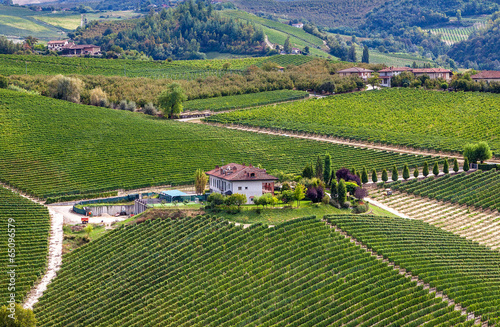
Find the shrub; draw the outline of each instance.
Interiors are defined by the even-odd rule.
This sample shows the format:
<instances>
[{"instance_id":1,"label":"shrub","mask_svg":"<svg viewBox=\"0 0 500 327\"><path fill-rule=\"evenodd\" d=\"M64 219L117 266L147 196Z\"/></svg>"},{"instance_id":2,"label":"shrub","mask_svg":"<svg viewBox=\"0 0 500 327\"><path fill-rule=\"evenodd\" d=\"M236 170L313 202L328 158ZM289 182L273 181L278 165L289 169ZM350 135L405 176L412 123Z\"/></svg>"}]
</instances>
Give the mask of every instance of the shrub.
<instances>
[{"instance_id":1,"label":"shrub","mask_svg":"<svg viewBox=\"0 0 500 327\"><path fill-rule=\"evenodd\" d=\"M439 167L438 162L435 162L434 166L433 167L433 174L436 176L440 175L439 174Z\"/></svg>"},{"instance_id":2,"label":"shrub","mask_svg":"<svg viewBox=\"0 0 500 327\"><path fill-rule=\"evenodd\" d=\"M446 157L444 161L443 170L444 174L448 174L449 172L449 163L447 158Z\"/></svg>"},{"instance_id":3,"label":"shrub","mask_svg":"<svg viewBox=\"0 0 500 327\"><path fill-rule=\"evenodd\" d=\"M408 180L410 177L410 173L409 168L407 164L405 164L403 170L403 176L404 180Z\"/></svg>"},{"instance_id":4,"label":"shrub","mask_svg":"<svg viewBox=\"0 0 500 327\"><path fill-rule=\"evenodd\" d=\"M80 103L80 94L83 88L84 84L80 79L76 78L68 77L61 75L57 75L48 82L49 92L50 96L57 99L60 99L76 103Z\"/></svg>"},{"instance_id":5,"label":"shrub","mask_svg":"<svg viewBox=\"0 0 500 327\"><path fill-rule=\"evenodd\" d=\"M143 109L143 113L148 115L155 116L157 114L157 110L153 104L151 103L149 103L145 105Z\"/></svg>"},{"instance_id":6,"label":"shrub","mask_svg":"<svg viewBox=\"0 0 500 327\"><path fill-rule=\"evenodd\" d=\"M388 174L386 169L383 169L382 174L382 180L385 182L389 181L388 180Z\"/></svg>"},{"instance_id":7,"label":"shrub","mask_svg":"<svg viewBox=\"0 0 500 327\"><path fill-rule=\"evenodd\" d=\"M453 169L456 174L459 170L458 160L455 158L454 160Z\"/></svg>"},{"instance_id":8,"label":"shrub","mask_svg":"<svg viewBox=\"0 0 500 327\"><path fill-rule=\"evenodd\" d=\"M369 183L368 182L368 172L366 168L367 167L363 167L362 175L361 176L361 180L363 184Z\"/></svg>"},{"instance_id":9,"label":"shrub","mask_svg":"<svg viewBox=\"0 0 500 327\"><path fill-rule=\"evenodd\" d=\"M90 104L96 106L107 107L109 106L109 102L107 98L107 94L99 87L93 89L90 93Z\"/></svg>"},{"instance_id":10,"label":"shrub","mask_svg":"<svg viewBox=\"0 0 500 327\"><path fill-rule=\"evenodd\" d=\"M415 167L414 173L413 174L415 178L418 178L419 174L418 167Z\"/></svg>"},{"instance_id":11,"label":"shrub","mask_svg":"<svg viewBox=\"0 0 500 327\"><path fill-rule=\"evenodd\" d=\"M357 214L364 213L368 211L369 209L369 205L367 203L363 203L361 204L359 203L353 206L352 213Z\"/></svg>"},{"instance_id":12,"label":"shrub","mask_svg":"<svg viewBox=\"0 0 500 327\"><path fill-rule=\"evenodd\" d=\"M423 167L423 176L426 177L429 175L429 170L428 163L429 162L425 161Z\"/></svg>"},{"instance_id":13,"label":"shrub","mask_svg":"<svg viewBox=\"0 0 500 327\"><path fill-rule=\"evenodd\" d=\"M323 187L320 186L316 187L310 186L307 190L306 195L313 203L317 203L321 202L325 194Z\"/></svg>"},{"instance_id":14,"label":"shrub","mask_svg":"<svg viewBox=\"0 0 500 327\"><path fill-rule=\"evenodd\" d=\"M133 112L136 110L136 103L133 101L121 100L118 106L118 109L123 110L127 110Z\"/></svg>"},{"instance_id":15,"label":"shrub","mask_svg":"<svg viewBox=\"0 0 500 327\"><path fill-rule=\"evenodd\" d=\"M338 184L338 192L337 190L338 198L338 202L343 206L347 198L347 192L345 180L341 179Z\"/></svg>"},{"instance_id":16,"label":"shrub","mask_svg":"<svg viewBox=\"0 0 500 327\"><path fill-rule=\"evenodd\" d=\"M8 78L2 75L0 75L0 88L7 88L9 83L8 82Z\"/></svg>"},{"instance_id":17,"label":"shrub","mask_svg":"<svg viewBox=\"0 0 500 327\"><path fill-rule=\"evenodd\" d=\"M378 181L377 173L375 169L373 169L372 172L372 181L373 183L377 183Z\"/></svg>"},{"instance_id":18,"label":"shrub","mask_svg":"<svg viewBox=\"0 0 500 327\"><path fill-rule=\"evenodd\" d=\"M394 164L392 171L392 176L391 176L393 181L397 181L399 177L398 175L398 171L395 165Z\"/></svg>"},{"instance_id":19,"label":"shrub","mask_svg":"<svg viewBox=\"0 0 500 327\"><path fill-rule=\"evenodd\" d=\"M470 170L469 169L469 165L470 167L469 161L467 157L465 157L464 160L463 170L466 171Z\"/></svg>"},{"instance_id":20,"label":"shrub","mask_svg":"<svg viewBox=\"0 0 500 327\"><path fill-rule=\"evenodd\" d=\"M354 193L355 198L358 198L356 199L361 200L368 196L368 191L364 188L357 188Z\"/></svg>"}]
</instances>

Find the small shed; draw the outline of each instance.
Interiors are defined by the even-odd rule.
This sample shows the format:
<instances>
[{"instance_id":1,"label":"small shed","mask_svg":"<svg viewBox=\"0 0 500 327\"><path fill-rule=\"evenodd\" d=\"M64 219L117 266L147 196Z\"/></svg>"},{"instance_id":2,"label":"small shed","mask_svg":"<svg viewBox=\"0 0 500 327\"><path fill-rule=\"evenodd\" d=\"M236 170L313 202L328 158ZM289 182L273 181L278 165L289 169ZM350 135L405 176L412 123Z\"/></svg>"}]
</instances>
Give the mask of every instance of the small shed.
<instances>
[{"instance_id":1,"label":"small shed","mask_svg":"<svg viewBox=\"0 0 500 327\"><path fill-rule=\"evenodd\" d=\"M178 190L166 190L168 191L164 191L160 192L159 198L166 201L167 203L171 203L174 201L182 202L186 199L191 202L191 196L186 193L183 192Z\"/></svg>"}]
</instances>

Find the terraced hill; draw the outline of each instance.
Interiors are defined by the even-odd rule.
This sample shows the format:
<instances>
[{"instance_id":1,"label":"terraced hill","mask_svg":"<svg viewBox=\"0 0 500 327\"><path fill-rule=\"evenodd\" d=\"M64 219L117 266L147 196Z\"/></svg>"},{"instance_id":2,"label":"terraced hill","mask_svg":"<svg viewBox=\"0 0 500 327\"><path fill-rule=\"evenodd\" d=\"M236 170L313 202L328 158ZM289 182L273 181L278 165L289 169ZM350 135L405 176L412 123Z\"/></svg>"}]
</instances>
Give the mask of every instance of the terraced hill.
<instances>
[{"instance_id":1,"label":"terraced hill","mask_svg":"<svg viewBox=\"0 0 500 327\"><path fill-rule=\"evenodd\" d=\"M489 143L496 156L500 155L500 142L498 138L500 127L498 119L500 115L500 95L490 94L455 92L442 92L399 88L368 92L361 92L335 96L320 100L263 107L250 110L228 113L209 117L208 121L239 124L300 132L314 133L337 137L414 147L418 148L461 152L465 144L483 140Z\"/></svg>"},{"instance_id":2,"label":"terraced hill","mask_svg":"<svg viewBox=\"0 0 500 327\"><path fill-rule=\"evenodd\" d=\"M0 228L1 232L0 237L0 270L0 300L5 305L10 298L10 294L15 294L15 301L21 304L33 285L43 274L47 265L48 241L50 222L49 214L47 209L0 186ZM14 293L9 287L10 277L7 272L13 268L16 272Z\"/></svg>"},{"instance_id":3,"label":"terraced hill","mask_svg":"<svg viewBox=\"0 0 500 327\"><path fill-rule=\"evenodd\" d=\"M195 219L155 220L114 230L98 240L67 255L56 280L52 283L35 308L39 326L230 326L304 326L355 325L364 326L403 325L416 326L426 323L430 326L439 324L469 326L475 321L466 321L467 316L413 281L352 243L343 236L315 218L298 219L273 228L257 225L245 230L218 219L199 217Z\"/></svg>"},{"instance_id":4,"label":"terraced hill","mask_svg":"<svg viewBox=\"0 0 500 327\"><path fill-rule=\"evenodd\" d=\"M481 245L420 221L394 218L386 218L366 216L333 216L327 217L328 221L367 246L369 248L390 261L395 262L401 268L414 274L443 294L466 308L468 312L474 312L476 317L480 315L483 322L488 322L488 326L494 326L500 323L500 299L498 295L500 291L500 252L492 251Z\"/></svg>"},{"instance_id":5,"label":"terraced hill","mask_svg":"<svg viewBox=\"0 0 500 327\"><path fill-rule=\"evenodd\" d=\"M365 165L368 170L374 168L380 171L384 168L389 169L394 165L401 168L406 163L411 166L423 164L428 158L424 157L355 148L306 140L236 131L204 125L190 124L153 118L143 114L74 104L64 101L0 89L0 180L28 193L41 197L83 193L99 193L107 190L128 189L170 184L175 185L192 183L194 171L199 168L207 170L223 163L238 162L257 165L261 164L271 171L276 169L292 173L300 173L305 165L328 152L333 157L332 168L355 167L359 172Z\"/></svg>"}]
</instances>

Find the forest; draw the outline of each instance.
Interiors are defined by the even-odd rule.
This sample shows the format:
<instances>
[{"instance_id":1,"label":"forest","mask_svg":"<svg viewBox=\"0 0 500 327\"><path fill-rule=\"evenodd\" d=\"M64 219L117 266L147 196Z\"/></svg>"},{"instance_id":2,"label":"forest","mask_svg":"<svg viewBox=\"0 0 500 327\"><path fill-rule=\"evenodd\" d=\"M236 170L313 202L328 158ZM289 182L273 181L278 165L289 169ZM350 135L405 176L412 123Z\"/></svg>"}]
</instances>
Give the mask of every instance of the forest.
<instances>
[{"instance_id":1,"label":"forest","mask_svg":"<svg viewBox=\"0 0 500 327\"><path fill-rule=\"evenodd\" d=\"M265 37L263 31L250 24L228 18L224 18L214 11L210 1L204 0L188 0L169 10L164 9L157 13L153 10L143 18L131 21L113 23L91 22L86 28L77 30L69 35L81 44L95 44L101 46L102 51L120 51L120 49L135 50L142 52L156 60L175 59L205 59L204 52L214 52L257 55L266 55L267 50L263 42Z\"/></svg>"}]
</instances>

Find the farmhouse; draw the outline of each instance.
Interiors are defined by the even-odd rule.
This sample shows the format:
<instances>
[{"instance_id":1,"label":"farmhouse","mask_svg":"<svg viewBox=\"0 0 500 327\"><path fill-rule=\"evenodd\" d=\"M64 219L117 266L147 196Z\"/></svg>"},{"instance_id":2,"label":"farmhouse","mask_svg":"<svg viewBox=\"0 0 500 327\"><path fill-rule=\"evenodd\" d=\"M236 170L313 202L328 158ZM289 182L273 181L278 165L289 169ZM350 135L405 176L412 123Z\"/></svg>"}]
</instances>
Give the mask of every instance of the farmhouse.
<instances>
[{"instance_id":1,"label":"farmhouse","mask_svg":"<svg viewBox=\"0 0 500 327\"><path fill-rule=\"evenodd\" d=\"M436 79L440 78L450 82L451 78L451 75L454 73L450 70L449 70L441 68L415 68L417 69L412 69L413 74L417 77L425 75L429 76L430 79Z\"/></svg>"},{"instance_id":2,"label":"farmhouse","mask_svg":"<svg viewBox=\"0 0 500 327\"><path fill-rule=\"evenodd\" d=\"M300 54L303 52L298 48L292 48L291 54Z\"/></svg>"},{"instance_id":3,"label":"farmhouse","mask_svg":"<svg viewBox=\"0 0 500 327\"><path fill-rule=\"evenodd\" d=\"M379 71L379 76L381 80L381 86L387 87L391 87L391 80L393 76L396 76L400 74L405 71L412 71L412 69L408 67L389 67L391 68L386 68Z\"/></svg>"},{"instance_id":4,"label":"farmhouse","mask_svg":"<svg viewBox=\"0 0 500 327\"><path fill-rule=\"evenodd\" d=\"M304 24L302 23L298 23L296 24L292 24L293 27L300 28L302 29L304 26Z\"/></svg>"},{"instance_id":5,"label":"farmhouse","mask_svg":"<svg viewBox=\"0 0 500 327\"><path fill-rule=\"evenodd\" d=\"M56 40L52 41L49 41L48 44L48 50L55 51L62 51L63 47L67 45L68 44L68 40Z\"/></svg>"},{"instance_id":6,"label":"farmhouse","mask_svg":"<svg viewBox=\"0 0 500 327\"><path fill-rule=\"evenodd\" d=\"M91 45L76 45L72 42L70 42L63 46L62 49L63 55L75 56L90 55L99 55L101 50L99 46Z\"/></svg>"},{"instance_id":7,"label":"farmhouse","mask_svg":"<svg viewBox=\"0 0 500 327\"><path fill-rule=\"evenodd\" d=\"M363 68L357 67L351 67L353 68L344 69L337 72L340 76L344 77L345 76L351 76L353 75L358 76L366 80L371 77L371 74L375 71Z\"/></svg>"},{"instance_id":8,"label":"farmhouse","mask_svg":"<svg viewBox=\"0 0 500 327\"><path fill-rule=\"evenodd\" d=\"M274 183L279 179L266 173L266 169L260 169L251 165L247 166L244 164L240 165L240 164L231 163L221 167L218 166L213 170L206 173L209 177L209 185L211 192L219 193L227 195L236 194L236 193L246 195L247 199L247 204L251 204L254 197L259 197L266 193L270 193L274 195Z\"/></svg>"},{"instance_id":9,"label":"farmhouse","mask_svg":"<svg viewBox=\"0 0 500 327\"><path fill-rule=\"evenodd\" d=\"M500 82L500 71L483 71L481 72L476 74L471 76L471 77L475 82L479 82L484 81L488 83L493 82Z\"/></svg>"}]
</instances>

